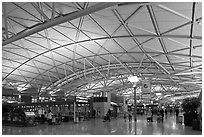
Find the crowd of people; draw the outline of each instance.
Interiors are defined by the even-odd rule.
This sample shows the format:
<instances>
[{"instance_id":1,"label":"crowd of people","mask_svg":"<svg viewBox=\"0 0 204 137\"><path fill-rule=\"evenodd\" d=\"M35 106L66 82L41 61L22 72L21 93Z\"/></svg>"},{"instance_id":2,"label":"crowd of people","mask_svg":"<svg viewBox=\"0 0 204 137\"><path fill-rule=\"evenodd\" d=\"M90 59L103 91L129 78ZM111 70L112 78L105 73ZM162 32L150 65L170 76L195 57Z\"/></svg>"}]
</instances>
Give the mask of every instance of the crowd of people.
<instances>
[{"instance_id":1,"label":"crowd of people","mask_svg":"<svg viewBox=\"0 0 204 137\"><path fill-rule=\"evenodd\" d=\"M145 112L147 119L148 122L153 122L153 116L155 116L158 123L159 122L163 122L164 118L168 119L167 118L168 114L173 115L171 114L175 113L175 116L178 117L179 115L179 108L172 109L160 108L148 108ZM132 115L133 115L132 111L128 111L130 112L125 112L124 115L124 121L125 119L125 122L128 117L129 121L132 121Z\"/></svg>"},{"instance_id":2,"label":"crowd of people","mask_svg":"<svg viewBox=\"0 0 204 137\"><path fill-rule=\"evenodd\" d=\"M164 118L164 115L167 119L168 112L170 114L172 114L174 111L177 118L179 115L179 109L177 108L173 109L159 108L149 108L147 109L146 109L145 113L147 117L147 121L149 122L149 121L153 122L153 116L157 116L157 122L163 122ZM51 110L48 110L48 112L44 111L45 112L41 114L40 117L42 123L48 123L49 125L53 125L60 124L60 123L62 120L62 115L60 113L56 114L53 114ZM113 117L113 112L109 109L103 119L104 123L106 121L111 121L111 117ZM127 111L129 112L125 112L123 116L125 121L126 121L127 118L130 121L132 121L133 113L132 111ZM93 110L91 115L94 119L96 115L96 110Z\"/></svg>"},{"instance_id":3,"label":"crowd of people","mask_svg":"<svg viewBox=\"0 0 204 137\"><path fill-rule=\"evenodd\" d=\"M177 118L179 115L179 109L177 108L173 109L175 110L170 109L156 108L148 108L145 112L145 113L147 117L147 121L149 122L153 122L153 116L156 116L157 119L154 119L158 122L163 122L164 118L164 115L167 119L168 112L170 114L172 114L174 111ZM50 125L55 125L60 124L60 123L62 120L62 115L60 113L54 114L53 114L51 110L48 110L48 112L45 111L40 115L41 123L48 123ZM113 117L113 112L109 109L103 119L104 122L109 121L109 122L111 121L111 117ZM129 119L127 120L132 121L133 113L132 111L127 111L129 112L125 112L123 115L124 120ZM93 118L95 118L96 112L96 110L93 110L92 114L91 114Z\"/></svg>"},{"instance_id":4,"label":"crowd of people","mask_svg":"<svg viewBox=\"0 0 204 137\"><path fill-rule=\"evenodd\" d=\"M44 112L43 115L42 113L40 117L42 121L41 121L43 124L47 122L49 125L55 125L60 124L61 118L61 114L59 113L57 114L53 114L51 110L49 110L47 114L47 112Z\"/></svg>"}]
</instances>

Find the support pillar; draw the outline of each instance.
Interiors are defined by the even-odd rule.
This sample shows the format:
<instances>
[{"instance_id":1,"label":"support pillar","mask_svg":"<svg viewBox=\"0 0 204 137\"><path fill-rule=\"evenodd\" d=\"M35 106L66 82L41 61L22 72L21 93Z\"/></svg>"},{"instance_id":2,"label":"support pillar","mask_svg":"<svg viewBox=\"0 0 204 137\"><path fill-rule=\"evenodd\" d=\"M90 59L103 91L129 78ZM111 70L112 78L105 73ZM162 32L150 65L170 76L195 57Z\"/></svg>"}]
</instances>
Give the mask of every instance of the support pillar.
<instances>
[{"instance_id":1,"label":"support pillar","mask_svg":"<svg viewBox=\"0 0 204 137\"><path fill-rule=\"evenodd\" d=\"M75 95L73 107L74 115L74 123L76 123L77 122L76 117L76 97Z\"/></svg>"},{"instance_id":2,"label":"support pillar","mask_svg":"<svg viewBox=\"0 0 204 137\"><path fill-rule=\"evenodd\" d=\"M134 115L135 129L135 136L137 133L137 107L136 94L136 86L134 86Z\"/></svg>"},{"instance_id":3,"label":"support pillar","mask_svg":"<svg viewBox=\"0 0 204 137\"><path fill-rule=\"evenodd\" d=\"M123 111L126 112L127 112L127 104L126 97L123 97Z\"/></svg>"},{"instance_id":4,"label":"support pillar","mask_svg":"<svg viewBox=\"0 0 204 137\"><path fill-rule=\"evenodd\" d=\"M76 102L75 101L73 106L74 108L74 122L76 122Z\"/></svg>"}]
</instances>

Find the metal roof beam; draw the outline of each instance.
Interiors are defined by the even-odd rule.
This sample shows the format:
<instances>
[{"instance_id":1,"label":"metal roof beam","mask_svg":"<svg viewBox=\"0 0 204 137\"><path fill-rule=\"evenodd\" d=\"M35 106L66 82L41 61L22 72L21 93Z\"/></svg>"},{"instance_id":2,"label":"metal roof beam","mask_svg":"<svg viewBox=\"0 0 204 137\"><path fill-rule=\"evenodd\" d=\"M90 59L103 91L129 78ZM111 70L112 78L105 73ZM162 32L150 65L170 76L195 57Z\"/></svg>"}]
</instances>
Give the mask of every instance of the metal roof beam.
<instances>
[{"instance_id":1,"label":"metal roof beam","mask_svg":"<svg viewBox=\"0 0 204 137\"><path fill-rule=\"evenodd\" d=\"M187 69L185 69L181 71L174 73L174 75L179 74L184 72L189 71L200 68L202 68L202 64L200 65L196 65L198 66L191 67Z\"/></svg>"},{"instance_id":2,"label":"metal roof beam","mask_svg":"<svg viewBox=\"0 0 204 137\"><path fill-rule=\"evenodd\" d=\"M32 60L32 64L33 63L35 67L33 68L36 68L38 72L38 76L37 77L40 75L41 78L45 81L45 80L42 74L36 64L34 60ZM29 50L25 50L25 51L29 57L30 59L31 57L31 56L28 51ZM20 43L22 46L23 48L24 46L24 45L22 41L20 41ZM37 79L33 78L33 79L29 81L32 82L32 81ZM49 84L49 83L48 82L48 84ZM38 85L38 84L37 83L37 85Z\"/></svg>"},{"instance_id":3,"label":"metal roof beam","mask_svg":"<svg viewBox=\"0 0 204 137\"><path fill-rule=\"evenodd\" d=\"M104 66L102 67L106 70L103 71L107 71L110 70L108 71L115 69L119 67L114 67L114 65L106 65L108 66ZM75 77L74 79L78 78L82 76L82 73L78 72L77 73L73 73L75 74L69 76L69 78L67 78L67 79ZM92 69L88 69L86 75L88 75L94 73L94 69L96 68L90 68ZM156 75L163 78L165 75L165 77L170 76L172 77L176 75L172 74L168 75L167 74L163 75L157 74ZM120 69L124 67L122 66L121 66ZM98 68L99 71L102 69ZM199 67L201 66L196 66ZM82 70L81 72L83 72ZM196 67L195 68L196 70Z\"/></svg>"},{"instance_id":4,"label":"metal roof beam","mask_svg":"<svg viewBox=\"0 0 204 137\"><path fill-rule=\"evenodd\" d=\"M56 66L56 62L55 64L56 60L54 58L53 51L50 51L51 59L52 61L54 66L52 67L56 70L58 77L59 80L60 78L60 76ZM51 48L51 44L48 38L49 37L47 29L45 29L44 32L45 32L45 36L47 41L48 50L52 49Z\"/></svg>"},{"instance_id":5,"label":"metal roof beam","mask_svg":"<svg viewBox=\"0 0 204 137\"><path fill-rule=\"evenodd\" d=\"M45 15L45 13L33 2L31 2L32 5L40 14L41 15L45 18L46 21L49 21L49 17L48 19L47 15Z\"/></svg>"},{"instance_id":6,"label":"metal roof beam","mask_svg":"<svg viewBox=\"0 0 204 137\"><path fill-rule=\"evenodd\" d=\"M92 51L81 44L79 43L81 42L76 42L68 37L64 34L54 28L53 29L59 33L67 38L73 42L73 44L77 44L90 52L96 55L96 54L92 52ZM83 34L90 38L90 40L86 40L89 41L95 41L93 40L91 38L81 31ZM62 46L63 47L67 50L69 50L70 52L74 52L65 46ZM76 54L82 57L83 59L84 57L84 56L76 52L75 51L75 56ZM70 22L68 22L72 25L78 30L79 29L75 26ZM77 63L82 64L81 62L77 62ZM106 61L103 57L102 59ZM77 68L75 65L74 68ZM58 52L55 53L60 54ZM74 61L76 62L76 58ZM67 58L69 57L64 56ZM74 60L72 59L71 59L72 61ZM53 40L52 42L54 42ZM60 47L60 46L62 45L58 46ZM73 68L73 65L72 66Z\"/></svg>"},{"instance_id":7,"label":"metal roof beam","mask_svg":"<svg viewBox=\"0 0 204 137\"><path fill-rule=\"evenodd\" d=\"M167 69L166 71L166 68L165 68L157 61L151 56L149 54L145 54L152 59L159 67L160 68L167 74L171 74L170 73Z\"/></svg>"},{"instance_id":8,"label":"metal roof beam","mask_svg":"<svg viewBox=\"0 0 204 137\"><path fill-rule=\"evenodd\" d=\"M88 17L99 29L109 37L111 38L111 35L97 22L92 16L88 15ZM123 48L124 47L120 45L122 44L119 44L115 39L112 39L124 52L128 52ZM99 44L101 47L110 53L110 51L109 51L103 47L104 46ZM77 4L78 8L83 9L78 3ZM136 60L133 56L129 55L133 60Z\"/></svg>"},{"instance_id":9,"label":"metal roof beam","mask_svg":"<svg viewBox=\"0 0 204 137\"><path fill-rule=\"evenodd\" d=\"M27 77L24 76L20 70L17 70L20 75L20 76L28 83L24 85L27 86L29 84L30 84L28 80L27 81ZM16 66L12 63L14 62L10 62L13 66L14 67ZM7 58L6 55L5 57Z\"/></svg>"},{"instance_id":10,"label":"metal roof beam","mask_svg":"<svg viewBox=\"0 0 204 137\"><path fill-rule=\"evenodd\" d=\"M145 49L141 46L142 44L134 37L132 36L134 35L127 25L125 21L124 21L122 17L119 13L117 9L113 9L115 10L112 10L114 14L118 19L121 23L122 25L130 36L135 43L139 48L148 58L149 60L149 58L146 53ZM139 11L139 8L138 9Z\"/></svg>"},{"instance_id":11,"label":"metal roof beam","mask_svg":"<svg viewBox=\"0 0 204 137\"><path fill-rule=\"evenodd\" d=\"M29 12L21 6L20 6L16 3L12 2L12 4L13 4L20 9L30 15L34 18L36 19L40 22L41 22L43 21L31 13Z\"/></svg>"},{"instance_id":12,"label":"metal roof beam","mask_svg":"<svg viewBox=\"0 0 204 137\"><path fill-rule=\"evenodd\" d=\"M145 54L144 54L141 60L137 70L139 70L142 65L143 59L144 61Z\"/></svg>"},{"instance_id":13,"label":"metal roof beam","mask_svg":"<svg viewBox=\"0 0 204 137\"><path fill-rule=\"evenodd\" d=\"M143 5L152 4L148 2L124 2L117 5L119 6L123 6L136 5Z\"/></svg>"},{"instance_id":14,"label":"metal roof beam","mask_svg":"<svg viewBox=\"0 0 204 137\"><path fill-rule=\"evenodd\" d=\"M103 75L98 68L95 67L89 60L85 58L91 66L97 70L102 77L106 78L107 77Z\"/></svg>"},{"instance_id":15,"label":"metal roof beam","mask_svg":"<svg viewBox=\"0 0 204 137\"><path fill-rule=\"evenodd\" d=\"M2 42L2 44L3 46L18 40L26 37L41 31L45 29L47 29L54 26L61 24L66 22L80 17L85 16L87 15L101 10L115 5L119 3L115 2L106 2L108 3L102 2L104 3L99 3L93 6L89 7L86 9L75 12L74 12L63 17L59 17L55 19L51 20L53 21L45 22L45 23L35 27L35 28L32 29L28 31L21 33L18 34Z\"/></svg>"},{"instance_id":16,"label":"metal roof beam","mask_svg":"<svg viewBox=\"0 0 204 137\"><path fill-rule=\"evenodd\" d=\"M77 31L75 38L75 41L78 42L81 30L82 25L84 20L84 16L80 17L80 18L78 26ZM73 54L73 61L72 66L73 64L73 71L75 67L75 62L76 64L75 60L76 52L77 44L74 45ZM88 2L86 2L83 9L86 9L88 6Z\"/></svg>"},{"instance_id":17,"label":"metal roof beam","mask_svg":"<svg viewBox=\"0 0 204 137\"><path fill-rule=\"evenodd\" d=\"M52 20L53 20L55 16L55 2L53 2L52 9L51 21Z\"/></svg>"},{"instance_id":18,"label":"metal roof beam","mask_svg":"<svg viewBox=\"0 0 204 137\"><path fill-rule=\"evenodd\" d=\"M160 4L156 4L155 6L160 8L161 9L162 9L171 13L177 16L181 17L190 21L191 21L191 18L188 17L182 14L175 11L164 6Z\"/></svg>"},{"instance_id":19,"label":"metal roof beam","mask_svg":"<svg viewBox=\"0 0 204 137\"><path fill-rule=\"evenodd\" d=\"M122 63L118 58L113 55L112 56L125 68L129 73L133 74L133 72L125 65L127 64Z\"/></svg>"},{"instance_id":20,"label":"metal roof beam","mask_svg":"<svg viewBox=\"0 0 204 137\"><path fill-rule=\"evenodd\" d=\"M107 74L109 79L110 75L110 69L111 59L111 55L109 55L109 56L108 69L108 73Z\"/></svg>"},{"instance_id":21,"label":"metal roof beam","mask_svg":"<svg viewBox=\"0 0 204 137\"><path fill-rule=\"evenodd\" d=\"M193 37L193 33L194 25L195 18L196 4L197 3L193 2L192 13L192 22L194 23L191 24L190 35L191 38ZM194 66L193 65L193 61L192 57L193 51L193 43L192 39L191 39L190 40L190 49L189 53L190 57L190 67Z\"/></svg>"},{"instance_id":22,"label":"metal roof beam","mask_svg":"<svg viewBox=\"0 0 204 137\"><path fill-rule=\"evenodd\" d=\"M113 9L115 10L112 10L114 14L118 19L126 30L130 36L130 38L131 36L134 42L135 42L138 47L139 45L140 50L145 53L145 51L141 46L138 40L134 37L132 36L134 35L131 31L126 25L126 22L124 22L123 18L122 18L117 9Z\"/></svg>"},{"instance_id":23,"label":"metal roof beam","mask_svg":"<svg viewBox=\"0 0 204 137\"><path fill-rule=\"evenodd\" d=\"M99 48L102 48L108 52L110 53L110 51L109 51L104 47L100 44L94 40L89 36L81 30L78 29L73 23L69 22L70 24L74 26L74 28L75 28L85 35L85 36L89 38L89 41L93 41L95 43L101 47ZM79 45L90 52L96 55L98 54L96 53L95 53L81 44L77 44ZM106 61L107 63L108 61L100 56L99 56L101 59ZM78 54L81 56L83 55ZM77 54L77 53L78 52L74 53ZM94 61L95 63L95 58ZM72 39L72 41L73 41L73 40ZM75 42L75 41L74 40L74 42ZM97 64L98 64L98 63L97 62Z\"/></svg>"},{"instance_id":24,"label":"metal roof beam","mask_svg":"<svg viewBox=\"0 0 204 137\"><path fill-rule=\"evenodd\" d=\"M63 66L65 77L67 77L68 76L65 68L65 64L63 64Z\"/></svg>"},{"instance_id":25,"label":"metal roof beam","mask_svg":"<svg viewBox=\"0 0 204 137\"><path fill-rule=\"evenodd\" d=\"M85 57L84 60L84 68L83 73L85 79L86 77L86 66Z\"/></svg>"},{"instance_id":26,"label":"metal roof beam","mask_svg":"<svg viewBox=\"0 0 204 137\"><path fill-rule=\"evenodd\" d=\"M68 69L75 75L77 75L76 72L75 72L70 68L67 66ZM84 82L85 82L80 76L79 79L80 79ZM65 65L66 67L66 64Z\"/></svg>"},{"instance_id":27,"label":"metal roof beam","mask_svg":"<svg viewBox=\"0 0 204 137\"><path fill-rule=\"evenodd\" d=\"M141 10L144 6L142 6L144 5L140 6L129 16L124 20L125 24L126 22L128 26L129 25L128 22L133 16ZM123 24L122 23L116 28L118 29L114 29L116 30L110 35L113 36L117 33L115 32L118 32L121 27L122 29Z\"/></svg>"},{"instance_id":28,"label":"metal roof beam","mask_svg":"<svg viewBox=\"0 0 204 137\"><path fill-rule=\"evenodd\" d=\"M7 19L6 6L6 2L1 3L3 4L2 8L3 6L3 11L4 15L3 13L4 16L5 28L6 40L8 37L8 30Z\"/></svg>"},{"instance_id":29,"label":"metal roof beam","mask_svg":"<svg viewBox=\"0 0 204 137\"><path fill-rule=\"evenodd\" d=\"M43 55L43 53L42 54L36 55L36 56L32 58L27 61L26 61L22 64L15 69L21 68L20 67L24 64L25 64L33 59L34 59L39 56L42 55ZM184 56L185 57L186 56L190 56L188 55L182 54L168 53L171 55ZM199 56L193 55L192 57L196 58L200 58L201 60L202 56ZM148 53L146 54L159 54L161 53L152 52L150 52ZM131 53L141 53L139 52L128 52ZM101 54L101 56L104 55L109 55L107 54ZM46 53L50 51L46 51L47 52L44 52L44 55ZM122 54L120 53L114 53L117 54ZM82 59L83 58L79 58L78 60ZM4 79L9 76L7 75ZM92 56L87 56L90 57L94 57ZM18 56L23 56L21 55L20 55ZM60 47L56 48L57 49ZM53 50L52 48L51 51Z\"/></svg>"},{"instance_id":30,"label":"metal roof beam","mask_svg":"<svg viewBox=\"0 0 204 137\"><path fill-rule=\"evenodd\" d=\"M147 5L147 7L150 17L156 33L158 34L156 35L160 37L158 39L164 52L167 59L173 71L175 71L175 70L170 59L169 59L166 47L162 38L161 36L160 38L161 35L158 24L156 18L155 14L154 13L153 9L151 5Z\"/></svg>"}]
</instances>

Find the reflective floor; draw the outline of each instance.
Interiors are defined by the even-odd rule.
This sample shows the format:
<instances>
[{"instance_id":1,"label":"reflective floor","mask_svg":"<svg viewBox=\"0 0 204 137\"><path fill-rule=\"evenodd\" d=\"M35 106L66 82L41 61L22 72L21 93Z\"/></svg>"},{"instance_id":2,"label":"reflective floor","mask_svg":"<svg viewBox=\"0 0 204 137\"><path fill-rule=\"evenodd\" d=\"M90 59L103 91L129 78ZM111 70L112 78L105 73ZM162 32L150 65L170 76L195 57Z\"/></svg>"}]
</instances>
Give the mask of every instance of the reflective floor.
<instances>
[{"instance_id":1,"label":"reflective floor","mask_svg":"<svg viewBox=\"0 0 204 137\"><path fill-rule=\"evenodd\" d=\"M40 124L36 126L32 127L16 127L2 126L2 134L5 135L7 134L12 135L20 135L18 134L25 135L130 135L135 134L135 125L134 120L130 121L126 120L126 122L122 117L114 119L115 118L111 119L111 122L105 122L104 123L102 119L93 119L86 121L80 122L76 124L72 122L64 122L60 124L62 125L52 125L52 126L45 124ZM140 135L202 135L202 131L200 131L192 130L192 127L188 127L181 124L176 123L176 119L175 116L170 116L166 119L165 119L163 123L157 123L156 121L156 117L154 117L154 121L149 123L146 121L146 117L145 115L143 116L138 116L137 119L137 134Z\"/></svg>"}]
</instances>

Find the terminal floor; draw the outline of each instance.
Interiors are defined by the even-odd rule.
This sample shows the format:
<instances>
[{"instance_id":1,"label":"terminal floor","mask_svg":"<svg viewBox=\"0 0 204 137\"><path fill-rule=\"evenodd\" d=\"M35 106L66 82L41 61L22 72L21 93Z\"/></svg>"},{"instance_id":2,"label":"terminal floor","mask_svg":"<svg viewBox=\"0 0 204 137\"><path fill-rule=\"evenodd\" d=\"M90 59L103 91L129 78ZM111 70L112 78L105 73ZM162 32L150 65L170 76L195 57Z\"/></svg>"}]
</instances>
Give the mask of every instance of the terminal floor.
<instances>
[{"instance_id":1,"label":"terminal floor","mask_svg":"<svg viewBox=\"0 0 204 137\"><path fill-rule=\"evenodd\" d=\"M5 135L131 135L135 134L135 125L134 120L130 121L126 120L126 121L121 117L114 119L116 118L111 119L111 122L103 122L103 120L98 118L94 119L90 119L90 120L77 123L78 124L71 122L64 122L60 124L62 125L56 125L40 124L36 126L32 127L18 127L2 126L2 134ZM192 130L192 127L188 127L181 124L176 123L176 119L175 116L168 116L167 120L166 118L163 123L158 123L156 122L156 118L154 116L154 121L149 123L146 121L146 117L145 115L143 116L138 116L137 119L137 135L202 135L202 131L200 131Z\"/></svg>"}]
</instances>

